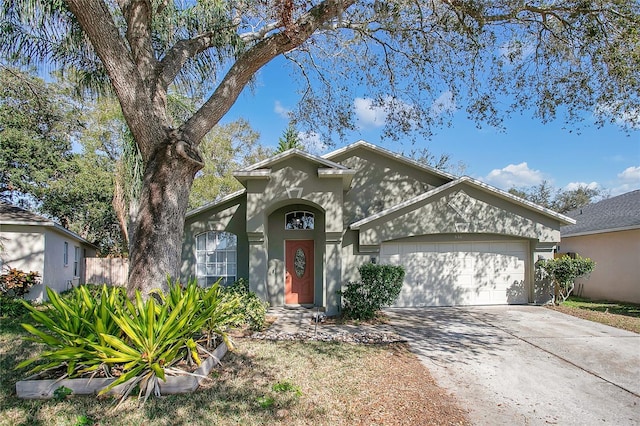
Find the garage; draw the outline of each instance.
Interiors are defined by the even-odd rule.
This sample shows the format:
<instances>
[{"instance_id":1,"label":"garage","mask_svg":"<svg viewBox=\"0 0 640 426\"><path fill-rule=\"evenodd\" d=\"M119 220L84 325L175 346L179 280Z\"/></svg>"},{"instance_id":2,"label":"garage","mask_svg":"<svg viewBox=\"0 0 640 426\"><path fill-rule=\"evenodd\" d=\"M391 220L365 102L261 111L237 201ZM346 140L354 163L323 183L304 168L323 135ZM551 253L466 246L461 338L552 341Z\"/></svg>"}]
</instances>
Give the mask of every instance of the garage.
<instances>
[{"instance_id":1,"label":"garage","mask_svg":"<svg viewBox=\"0 0 640 426\"><path fill-rule=\"evenodd\" d=\"M528 241L475 241L473 242L442 242L428 243L386 242L381 244L380 259L381 263L404 265L406 272L405 280L401 293L395 306L402 307L510 304L522 304L528 302L528 290L526 284L526 268L528 256Z\"/></svg>"}]
</instances>

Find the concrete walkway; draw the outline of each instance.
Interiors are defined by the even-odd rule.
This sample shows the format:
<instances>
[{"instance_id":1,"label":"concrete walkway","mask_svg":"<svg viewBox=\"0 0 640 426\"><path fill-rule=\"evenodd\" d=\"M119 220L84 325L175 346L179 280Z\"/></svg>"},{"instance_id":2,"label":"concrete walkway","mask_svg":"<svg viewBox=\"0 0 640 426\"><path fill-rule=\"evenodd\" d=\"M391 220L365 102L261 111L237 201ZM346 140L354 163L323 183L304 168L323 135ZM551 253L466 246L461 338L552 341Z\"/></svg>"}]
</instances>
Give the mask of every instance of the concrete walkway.
<instances>
[{"instance_id":1,"label":"concrete walkway","mask_svg":"<svg viewBox=\"0 0 640 426\"><path fill-rule=\"evenodd\" d=\"M640 424L640 335L573 317L543 307L525 306L495 306L497 307L387 309L395 331L409 342L413 350L427 367L439 384L456 395L461 405L469 410L471 420L477 425L589 425L598 424L633 425Z\"/></svg>"}]
</instances>

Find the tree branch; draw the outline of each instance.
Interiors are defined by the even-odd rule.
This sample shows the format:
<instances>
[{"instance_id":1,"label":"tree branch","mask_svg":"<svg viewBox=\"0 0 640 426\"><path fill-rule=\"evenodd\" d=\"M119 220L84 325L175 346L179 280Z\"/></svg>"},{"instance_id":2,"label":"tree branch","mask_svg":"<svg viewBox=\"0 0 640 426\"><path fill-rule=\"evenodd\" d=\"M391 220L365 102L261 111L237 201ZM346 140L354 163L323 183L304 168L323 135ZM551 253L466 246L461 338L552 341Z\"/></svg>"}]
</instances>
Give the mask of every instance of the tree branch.
<instances>
[{"instance_id":1,"label":"tree branch","mask_svg":"<svg viewBox=\"0 0 640 426\"><path fill-rule=\"evenodd\" d=\"M122 0L120 4L127 26L126 37L128 41L134 60L143 79L150 82L153 75L153 71L157 62L151 42L151 32L152 6L148 0Z\"/></svg>"},{"instance_id":2,"label":"tree branch","mask_svg":"<svg viewBox=\"0 0 640 426\"><path fill-rule=\"evenodd\" d=\"M200 141L206 134L224 115L231 107L252 76L262 67L278 55L294 49L299 46L310 37L325 23L337 17L345 10L354 4L357 0L326 0L308 10L285 31L274 34L264 39L253 46L238 58L215 91L200 109L182 126L182 130L190 140Z\"/></svg>"},{"instance_id":3,"label":"tree branch","mask_svg":"<svg viewBox=\"0 0 640 426\"><path fill-rule=\"evenodd\" d=\"M164 136L163 129L149 119L149 107L151 100L132 54L120 33L104 1L100 0L66 0L69 10L75 15L83 30L89 38L97 54L100 58L105 68L120 102L123 114L134 136L144 160L148 160L152 154L156 145Z\"/></svg>"}]
</instances>

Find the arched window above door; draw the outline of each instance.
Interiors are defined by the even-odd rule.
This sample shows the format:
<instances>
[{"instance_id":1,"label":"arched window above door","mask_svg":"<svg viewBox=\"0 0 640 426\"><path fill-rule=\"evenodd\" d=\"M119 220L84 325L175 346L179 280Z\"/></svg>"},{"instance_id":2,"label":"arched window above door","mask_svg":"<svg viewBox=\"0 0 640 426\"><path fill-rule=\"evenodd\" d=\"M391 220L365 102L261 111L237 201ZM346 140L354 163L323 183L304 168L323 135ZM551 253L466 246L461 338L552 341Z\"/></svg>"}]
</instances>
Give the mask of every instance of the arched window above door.
<instances>
[{"instance_id":1,"label":"arched window above door","mask_svg":"<svg viewBox=\"0 0 640 426\"><path fill-rule=\"evenodd\" d=\"M314 230L314 214L310 212L304 211L293 211L295 212L290 212L285 215L285 230Z\"/></svg>"}]
</instances>

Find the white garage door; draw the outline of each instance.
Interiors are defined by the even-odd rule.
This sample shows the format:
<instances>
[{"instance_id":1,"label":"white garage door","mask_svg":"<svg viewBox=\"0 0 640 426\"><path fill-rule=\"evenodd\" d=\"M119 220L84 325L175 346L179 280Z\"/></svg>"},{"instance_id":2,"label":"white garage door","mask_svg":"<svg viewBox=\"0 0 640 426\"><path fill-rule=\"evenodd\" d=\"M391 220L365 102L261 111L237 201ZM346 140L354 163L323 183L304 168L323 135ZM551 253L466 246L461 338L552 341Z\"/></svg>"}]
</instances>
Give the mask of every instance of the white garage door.
<instances>
[{"instance_id":1,"label":"white garage door","mask_svg":"<svg viewBox=\"0 0 640 426\"><path fill-rule=\"evenodd\" d=\"M526 242L470 242L468 243L382 243L380 259L381 263L404 265L406 272L405 279L401 293L395 306L403 307L508 304L528 303L528 291L525 285L525 267L528 251Z\"/></svg>"}]
</instances>

